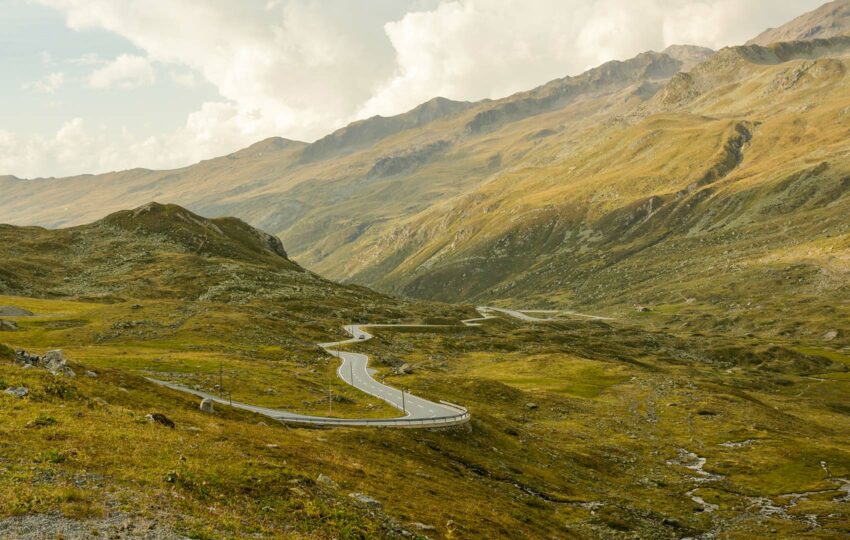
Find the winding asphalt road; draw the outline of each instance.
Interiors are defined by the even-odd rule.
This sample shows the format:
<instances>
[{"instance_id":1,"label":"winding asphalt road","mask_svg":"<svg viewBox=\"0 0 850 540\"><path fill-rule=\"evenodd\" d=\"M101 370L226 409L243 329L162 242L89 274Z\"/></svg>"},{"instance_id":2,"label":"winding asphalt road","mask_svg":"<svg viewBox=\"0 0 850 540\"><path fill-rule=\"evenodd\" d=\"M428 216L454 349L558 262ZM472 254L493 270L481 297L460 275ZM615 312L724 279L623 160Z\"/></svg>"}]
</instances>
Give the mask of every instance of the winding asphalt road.
<instances>
[{"instance_id":1,"label":"winding asphalt road","mask_svg":"<svg viewBox=\"0 0 850 540\"><path fill-rule=\"evenodd\" d=\"M372 370L367 369L369 357L365 354L336 350L339 346L366 341L374 337L358 325L348 325L344 330L354 337L346 341L320 344L328 353L340 359L341 363L337 371L338 376L344 381L358 389L370 395L386 402L405 413L405 416L399 419L392 419L393 422L400 420L416 421L427 420L446 420L459 416L459 410L466 411L460 407L444 403L435 403L383 384L375 380L372 376ZM373 327L429 327L433 325L369 325Z\"/></svg>"},{"instance_id":2,"label":"winding asphalt road","mask_svg":"<svg viewBox=\"0 0 850 540\"><path fill-rule=\"evenodd\" d=\"M340 379L361 391L384 401L403 412L404 416L387 419L350 419L305 415L232 401L209 393L166 381L148 378L152 382L171 389L211 400L216 403L263 415L282 422L321 425L368 426L373 427L417 427L422 428L457 425L468 422L470 418L469 412L463 407L443 401L436 403L383 384L372 377L374 371L368 368L368 356L361 353L339 350L340 346L364 342L374 337L363 328L397 327L416 328L448 327L453 325L400 325L376 324L372 325L350 325L343 328L353 338L342 341L318 344L329 354L342 360L336 374ZM555 320L554 318L539 318L527 314L540 313L554 314L563 313L603 320L608 318L570 312L529 310L519 311L501 308L477 307L480 317L461 321L465 326L480 326L483 321L497 317L494 312L502 313L526 322L543 322Z\"/></svg>"}]
</instances>

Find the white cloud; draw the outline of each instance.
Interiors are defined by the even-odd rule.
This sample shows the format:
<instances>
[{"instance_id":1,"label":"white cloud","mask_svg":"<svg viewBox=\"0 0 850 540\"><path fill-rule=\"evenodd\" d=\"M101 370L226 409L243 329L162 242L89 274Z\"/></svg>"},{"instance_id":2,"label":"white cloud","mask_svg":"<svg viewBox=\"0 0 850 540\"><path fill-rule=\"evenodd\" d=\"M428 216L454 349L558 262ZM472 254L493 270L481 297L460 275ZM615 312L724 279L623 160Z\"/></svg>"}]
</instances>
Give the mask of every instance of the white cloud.
<instances>
[{"instance_id":1,"label":"white cloud","mask_svg":"<svg viewBox=\"0 0 850 540\"><path fill-rule=\"evenodd\" d=\"M53 94L65 83L65 75L61 72L55 72L47 75L39 80L26 83L22 86L26 90L32 90L40 93L49 94Z\"/></svg>"},{"instance_id":2,"label":"white cloud","mask_svg":"<svg viewBox=\"0 0 850 540\"><path fill-rule=\"evenodd\" d=\"M173 70L170 74L172 79L176 85L185 88L194 88L198 86L199 82L197 78L193 72L189 71L178 72Z\"/></svg>"},{"instance_id":3,"label":"white cloud","mask_svg":"<svg viewBox=\"0 0 850 540\"><path fill-rule=\"evenodd\" d=\"M148 59L136 55L122 54L113 61L93 71L89 79L89 87L97 89L119 88L126 89L150 85L155 82L155 71Z\"/></svg>"},{"instance_id":4,"label":"white cloud","mask_svg":"<svg viewBox=\"0 0 850 540\"><path fill-rule=\"evenodd\" d=\"M34 177L57 175L52 171L61 171L62 175L121 170L134 167L167 168L228 153L242 143L243 131L254 129L250 120L241 115L230 105L219 103L208 103L190 116L185 126L171 132L152 137L140 138L128 127L118 132L75 118L61 125L56 132L48 135L22 136L0 129L0 171L22 177Z\"/></svg>"},{"instance_id":5,"label":"white cloud","mask_svg":"<svg viewBox=\"0 0 850 540\"><path fill-rule=\"evenodd\" d=\"M101 58L99 54L95 53L86 53L80 56L65 60L70 64L78 66L85 66L104 65L108 63L107 61Z\"/></svg>"},{"instance_id":6,"label":"white cloud","mask_svg":"<svg viewBox=\"0 0 850 540\"><path fill-rule=\"evenodd\" d=\"M273 135L311 140L360 117L401 113L436 95L457 99L496 98L615 59L625 59L648 49L659 50L673 43L690 43L714 47L738 43L820 4L823 0L546 0L405 0L419 10L401 13L398 0L371 0L367 10L362 3L342 0L36 0L64 12L68 27L77 31L104 30L126 38L139 53L122 55L108 64L95 52L78 60L97 67L88 82L95 88L138 86L154 82L153 62L164 67L178 86L191 87L196 77L210 83L221 97L218 101L201 103L180 128L165 130L154 138L133 138L132 132L100 138L96 117L84 125L88 145L97 140L110 148L95 163L80 154L75 163L46 156L28 168L44 173L98 172L112 168L177 166L226 153ZM16 144L52 152L61 147L53 135ZM7 158L0 173L24 171Z\"/></svg>"},{"instance_id":7,"label":"white cloud","mask_svg":"<svg viewBox=\"0 0 850 540\"><path fill-rule=\"evenodd\" d=\"M780 24L820 4L821 0L598 0L445 0L434 10L406 14L401 20L386 23L385 29L396 52L397 66L395 75L377 87L373 96L360 107L356 116L393 113L408 109L436 95L465 100L502 97L571 74L577 74L612 59L626 59L646 50L661 50L672 44L694 44L716 48L744 42L772 24Z\"/></svg>"}]
</instances>

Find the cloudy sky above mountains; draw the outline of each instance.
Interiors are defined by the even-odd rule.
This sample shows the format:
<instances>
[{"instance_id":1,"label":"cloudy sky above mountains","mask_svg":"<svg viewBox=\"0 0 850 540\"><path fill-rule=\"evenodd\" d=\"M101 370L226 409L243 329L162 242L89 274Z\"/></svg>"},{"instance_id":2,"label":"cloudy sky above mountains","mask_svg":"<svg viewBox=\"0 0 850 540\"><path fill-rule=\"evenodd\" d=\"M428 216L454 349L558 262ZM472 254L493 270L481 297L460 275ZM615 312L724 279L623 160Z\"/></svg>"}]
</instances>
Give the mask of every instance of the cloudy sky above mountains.
<instances>
[{"instance_id":1,"label":"cloudy sky above mountains","mask_svg":"<svg viewBox=\"0 0 850 540\"><path fill-rule=\"evenodd\" d=\"M768 27L779 25L822 4L823 0L49 0L0 0L0 175L59 176L139 167L174 168L226 153L273 135L310 141L359 118L400 113L438 95L465 101L500 97L616 59L625 59L647 50L661 50L670 44L687 43L717 48L745 42Z\"/></svg>"}]
</instances>

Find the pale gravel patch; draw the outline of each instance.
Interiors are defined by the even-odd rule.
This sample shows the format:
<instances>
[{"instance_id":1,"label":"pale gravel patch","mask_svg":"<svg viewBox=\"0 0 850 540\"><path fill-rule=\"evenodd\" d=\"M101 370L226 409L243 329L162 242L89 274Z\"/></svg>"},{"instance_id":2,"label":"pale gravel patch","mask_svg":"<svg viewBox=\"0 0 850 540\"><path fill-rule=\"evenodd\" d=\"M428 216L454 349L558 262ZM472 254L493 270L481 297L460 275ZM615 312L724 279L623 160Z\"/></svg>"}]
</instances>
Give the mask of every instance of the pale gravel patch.
<instances>
[{"instance_id":1,"label":"pale gravel patch","mask_svg":"<svg viewBox=\"0 0 850 540\"><path fill-rule=\"evenodd\" d=\"M117 513L106 518L77 520L65 517L57 513L9 517L0 521L0 539L55 540L59 538L66 540L97 538L104 538L120 540L188 540L184 536L177 534L167 526L153 520Z\"/></svg>"}]
</instances>

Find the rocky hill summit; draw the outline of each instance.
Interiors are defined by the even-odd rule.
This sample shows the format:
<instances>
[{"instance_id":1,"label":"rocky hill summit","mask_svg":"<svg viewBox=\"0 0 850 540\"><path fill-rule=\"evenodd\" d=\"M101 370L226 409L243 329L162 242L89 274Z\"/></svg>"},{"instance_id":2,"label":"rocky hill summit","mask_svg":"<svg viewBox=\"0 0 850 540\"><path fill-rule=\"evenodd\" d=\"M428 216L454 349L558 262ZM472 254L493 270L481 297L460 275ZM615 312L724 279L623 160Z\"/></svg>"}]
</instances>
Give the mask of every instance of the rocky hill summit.
<instances>
[{"instance_id":1,"label":"rocky hill summit","mask_svg":"<svg viewBox=\"0 0 850 540\"><path fill-rule=\"evenodd\" d=\"M769 29L747 43L747 44L768 45L778 42L829 38L850 33L850 0L836 0L801 16L780 27Z\"/></svg>"},{"instance_id":2,"label":"rocky hill summit","mask_svg":"<svg viewBox=\"0 0 850 540\"><path fill-rule=\"evenodd\" d=\"M212 219L205 218L177 205L152 202L132 210L120 211L104 218L97 224L102 227L118 227L122 229L148 235L158 234L196 253L223 256L248 260L266 260L273 263L289 265L295 270L295 265L289 259L280 239L250 225L240 219L231 217Z\"/></svg>"},{"instance_id":3,"label":"rocky hill summit","mask_svg":"<svg viewBox=\"0 0 850 540\"><path fill-rule=\"evenodd\" d=\"M245 303L261 298L273 300L325 299L328 303L353 304L380 296L361 288L334 284L306 271L288 257L280 239L234 218L208 219L174 204L161 204L152 202L132 210L119 211L91 224L58 230L0 225L0 250L5 254L0 263L0 294L40 297L82 297L109 301L130 298L164 298Z\"/></svg>"}]
</instances>

